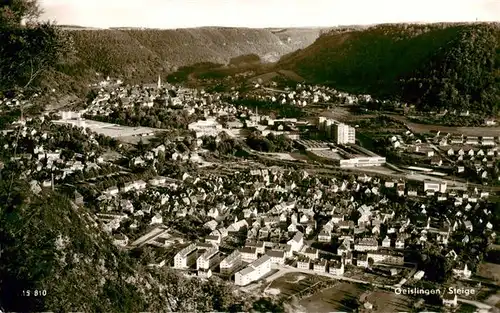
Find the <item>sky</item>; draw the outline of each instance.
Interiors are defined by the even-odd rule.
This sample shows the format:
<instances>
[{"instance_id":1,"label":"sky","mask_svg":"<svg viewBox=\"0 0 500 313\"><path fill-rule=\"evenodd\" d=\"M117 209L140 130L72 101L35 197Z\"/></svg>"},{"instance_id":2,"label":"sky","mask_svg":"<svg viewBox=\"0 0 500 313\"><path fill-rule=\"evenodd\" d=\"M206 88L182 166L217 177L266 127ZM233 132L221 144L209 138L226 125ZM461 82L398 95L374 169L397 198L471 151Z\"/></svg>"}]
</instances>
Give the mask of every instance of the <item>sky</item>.
<instances>
[{"instance_id":1,"label":"sky","mask_svg":"<svg viewBox=\"0 0 500 313\"><path fill-rule=\"evenodd\" d=\"M266 27L325 27L343 25L409 22L450 22L481 21L500 21L500 0L139 0L40 0L45 13L41 17L45 20L54 20L61 25L76 25L101 28L114 27L182 28L208 26L245 27L259 28Z\"/></svg>"}]
</instances>

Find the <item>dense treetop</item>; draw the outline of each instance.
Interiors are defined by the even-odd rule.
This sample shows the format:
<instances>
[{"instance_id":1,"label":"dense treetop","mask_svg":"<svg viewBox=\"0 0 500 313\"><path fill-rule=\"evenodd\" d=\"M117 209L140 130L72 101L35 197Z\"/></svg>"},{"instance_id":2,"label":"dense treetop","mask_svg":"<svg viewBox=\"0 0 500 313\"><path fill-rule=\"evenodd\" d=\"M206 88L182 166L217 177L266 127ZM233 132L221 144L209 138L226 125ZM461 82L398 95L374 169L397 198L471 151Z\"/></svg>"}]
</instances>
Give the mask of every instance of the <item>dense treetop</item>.
<instances>
[{"instance_id":1,"label":"dense treetop","mask_svg":"<svg viewBox=\"0 0 500 313\"><path fill-rule=\"evenodd\" d=\"M52 68L64 56L70 51L71 43L58 28L49 23L41 23L36 20L41 12L35 0L9 0L3 1L0 6L0 92L9 91L18 88L26 88L36 84L43 73Z\"/></svg>"}]
</instances>

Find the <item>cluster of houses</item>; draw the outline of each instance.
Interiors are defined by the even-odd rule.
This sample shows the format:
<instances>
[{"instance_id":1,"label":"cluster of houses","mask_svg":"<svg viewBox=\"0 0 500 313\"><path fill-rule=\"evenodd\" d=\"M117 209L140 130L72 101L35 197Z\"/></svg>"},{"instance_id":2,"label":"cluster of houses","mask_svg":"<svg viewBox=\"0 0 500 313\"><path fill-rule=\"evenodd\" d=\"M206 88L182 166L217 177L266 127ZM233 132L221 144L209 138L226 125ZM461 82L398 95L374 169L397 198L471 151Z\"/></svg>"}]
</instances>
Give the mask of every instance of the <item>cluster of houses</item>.
<instances>
[{"instance_id":1,"label":"cluster of houses","mask_svg":"<svg viewBox=\"0 0 500 313\"><path fill-rule=\"evenodd\" d=\"M235 171L230 174L186 174L180 181L158 176L147 182L136 181L119 188L103 192L101 220L114 214L117 218L105 221L104 226L113 233L128 237L132 228L137 228L139 223L161 226L166 218L180 218L193 215L204 221L203 227L210 232L204 239L186 243L182 236L160 237L165 247L175 241L187 244L174 258L174 268L196 270L198 276L209 278L215 270L234 276L236 285L245 285L263 278L269 274L273 265L295 264L300 270L343 275L348 265L366 268L378 263L400 266L404 263L403 251L409 246L441 246L455 265L453 273L461 278L470 276L471 267L467 263L467 255L475 256L469 251L454 251L450 238L459 233L463 244L474 240L473 231L479 229L491 233L491 211L486 204L487 193L478 191L455 191L441 181L426 181L414 189L421 197L409 197L408 203L413 213L409 215L389 201L386 195L410 196L411 184L400 181L385 181L365 175L356 178L328 179L309 176L306 171L294 172L277 167ZM306 240L326 244L336 241L340 243L335 256L326 259L321 256L322 251L305 244ZM443 218L436 218L435 208L439 203L453 209ZM238 247L228 245L243 233L245 242ZM324 224L318 224L317 215L329 217ZM160 246L152 236L144 242ZM127 245L127 241L121 240L120 245Z\"/></svg>"},{"instance_id":2,"label":"cluster of houses","mask_svg":"<svg viewBox=\"0 0 500 313\"><path fill-rule=\"evenodd\" d=\"M311 85L298 83L295 87L287 87L282 90L276 89L276 84L271 83L270 86L262 85L257 82L254 86L254 90L250 91L247 96L255 99L278 103L304 107L309 104L332 103L358 104L358 103L372 100L371 95L353 95L343 92L338 91L333 88L319 85Z\"/></svg>"},{"instance_id":3,"label":"cluster of houses","mask_svg":"<svg viewBox=\"0 0 500 313\"><path fill-rule=\"evenodd\" d=\"M80 131L64 126L54 124L44 116L35 119L29 118L18 123L15 129L1 130L0 135L0 154L10 156L10 161L18 163L22 167L21 177L29 179L32 191L36 193L40 192L42 188L54 188L54 184L62 184L75 173L98 172L105 168L115 171L119 168L108 162L103 158L101 149L94 133L84 134L78 141L85 146L84 150L76 152L68 150L67 141L70 132L80 133ZM85 129L80 130L85 133Z\"/></svg>"},{"instance_id":4,"label":"cluster of houses","mask_svg":"<svg viewBox=\"0 0 500 313\"><path fill-rule=\"evenodd\" d=\"M497 165L500 158L500 137L488 136L477 137L475 136L453 135L448 133L444 135L439 132L435 132L433 136L429 137L425 140L416 137L409 130L402 134L393 135L388 138L388 143L393 149L405 151L411 155L418 166L414 169L423 171L436 169L438 173L445 172L459 176L470 176L468 169L484 181L493 180L500 180L499 169Z\"/></svg>"},{"instance_id":5,"label":"cluster of houses","mask_svg":"<svg viewBox=\"0 0 500 313\"><path fill-rule=\"evenodd\" d=\"M208 136L218 136L222 131L232 137L242 137L242 128L255 128L265 136L271 133L275 135L285 134L294 140L299 138L297 126L309 124L307 121L299 121L293 118L276 119L241 106L232 103L242 98L238 91L219 93L174 86L168 84L163 85L160 79L157 86L126 86L119 84L100 85L96 96L87 108L79 112L80 115L93 116L108 116L117 110L140 107L149 108L155 106L160 106L168 111L179 110L184 110L188 116L196 113L203 118L188 125L188 129L194 132L197 138ZM330 99L328 95L322 94L326 100ZM314 92L318 93L320 89L316 88ZM252 97L252 95L245 95L245 97Z\"/></svg>"}]
</instances>

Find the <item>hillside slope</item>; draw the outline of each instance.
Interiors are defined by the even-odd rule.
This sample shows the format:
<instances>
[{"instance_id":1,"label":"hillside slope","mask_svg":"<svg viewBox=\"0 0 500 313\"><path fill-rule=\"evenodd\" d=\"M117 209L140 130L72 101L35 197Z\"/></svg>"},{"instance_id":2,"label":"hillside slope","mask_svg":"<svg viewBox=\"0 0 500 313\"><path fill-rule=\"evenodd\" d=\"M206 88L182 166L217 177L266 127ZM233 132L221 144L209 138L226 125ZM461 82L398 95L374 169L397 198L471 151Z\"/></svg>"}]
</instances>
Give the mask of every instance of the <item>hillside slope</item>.
<instances>
[{"instance_id":1,"label":"hillside slope","mask_svg":"<svg viewBox=\"0 0 500 313\"><path fill-rule=\"evenodd\" d=\"M2 206L0 213L0 249L2 260L0 264L0 311L17 312L198 312L225 311L247 311L252 302L233 294L230 285L218 280L202 281L195 279L189 279L165 267L159 268L147 266L152 261L151 255L146 252L136 257L117 249L111 242L109 236L104 234L86 209L75 205L65 196L56 192L43 193L38 196L31 194L28 184L16 180L12 186L6 181L0 181L0 202Z\"/></svg>"},{"instance_id":2,"label":"hillside slope","mask_svg":"<svg viewBox=\"0 0 500 313\"><path fill-rule=\"evenodd\" d=\"M74 56L56 69L57 73L53 74L52 84L65 84L69 82L75 89L79 81L94 78L96 72L111 76L120 77L132 82L150 82L155 81L158 74L164 75L182 66L205 62L225 64L232 58L243 55L256 54L265 62L275 62L282 56L309 45L320 35L321 29L285 29L277 32L269 29L228 28L212 27L201 28L164 30L144 30L122 29L96 30L69 30L76 52Z\"/></svg>"},{"instance_id":3,"label":"hillside slope","mask_svg":"<svg viewBox=\"0 0 500 313\"><path fill-rule=\"evenodd\" d=\"M450 108L489 110L497 109L500 98L500 27L496 24L457 24L407 25L378 25L365 30L341 32L335 30L318 38L311 46L283 57L278 64L278 68L293 70L311 82L326 83L350 92L367 93L382 97L395 97L418 106L423 109Z\"/></svg>"}]
</instances>

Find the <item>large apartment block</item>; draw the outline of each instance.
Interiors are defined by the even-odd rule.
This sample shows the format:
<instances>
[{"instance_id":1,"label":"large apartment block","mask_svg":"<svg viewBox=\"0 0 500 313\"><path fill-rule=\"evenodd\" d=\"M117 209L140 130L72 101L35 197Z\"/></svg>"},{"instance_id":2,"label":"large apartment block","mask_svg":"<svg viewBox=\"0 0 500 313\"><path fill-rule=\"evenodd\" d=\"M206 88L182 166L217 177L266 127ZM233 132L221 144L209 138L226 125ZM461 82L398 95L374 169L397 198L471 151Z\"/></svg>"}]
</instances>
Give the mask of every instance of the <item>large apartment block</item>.
<instances>
[{"instance_id":1,"label":"large apartment block","mask_svg":"<svg viewBox=\"0 0 500 313\"><path fill-rule=\"evenodd\" d=\"M218 262L219 257L218 248L217 246L213 246L205 251L202 255L198 257L197 262L197 269L207 270L211 268L216 262Z\"/></svg>"},{"instance_id":2,"label":"large apartment block","mask_svg":"<svg viewBox=\"0 0 500 313\"><path fill-rule=\"evenodd\" d=\"M197 246L193 243L183 249L176 254L174 258L174 268L177 269L186 269L190 267L196 262L197 258Z\"/></svg>"},{"instance_id":3,"label":"large apartment block","mask_svg":"<svg viewBox=\"0 0 500 313\"><path fill-rule=\"evenodd\" d=\"M247 267L240 271L235 274L235 284L240 286L244 286L254 281L258 280L264 276L271 271L271 257L268 255L264 255L252 263Z\"/></svg>"},{"instance_id":4,"label":"large apartment block","mask_svg":"<svg viewBox=\"0 0 500 313\"><path fill-rule=\"evenodd\" d=\"M222 261L220 264L220 269L221 273L224 273L231 272L239 267L242 263L242 256L239 250L235 250L224 259Z\"/></svg>"},{"instance_id":5,"label":"large apartment block","mask_svg":"<svg viewBox=\"0 0 500 313\"><path fill-rule=\"evenodd\" d=\"M319 117L318 125L318 129L325 132L327 136L331 138L338 144L355 144L355 128L348 125L340 122L336 120L325 118L327 117Z\"/></svg>"}]
</instances>

